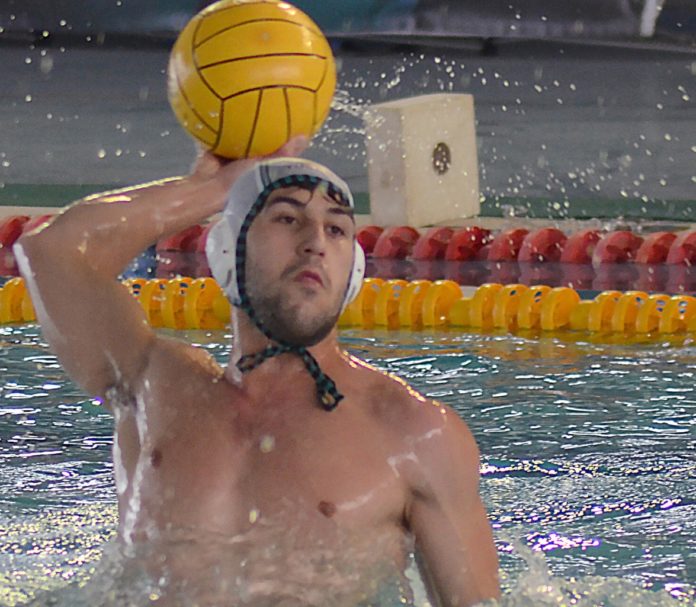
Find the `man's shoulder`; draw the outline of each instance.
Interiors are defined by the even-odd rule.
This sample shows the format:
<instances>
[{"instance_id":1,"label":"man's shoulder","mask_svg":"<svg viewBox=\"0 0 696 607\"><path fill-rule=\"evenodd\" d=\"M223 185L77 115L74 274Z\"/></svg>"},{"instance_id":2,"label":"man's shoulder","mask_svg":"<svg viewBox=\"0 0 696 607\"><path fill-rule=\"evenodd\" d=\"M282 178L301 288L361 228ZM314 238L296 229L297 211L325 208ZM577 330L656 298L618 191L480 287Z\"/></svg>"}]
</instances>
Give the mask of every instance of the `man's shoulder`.
<instances>
[{"instance_id":1,"label":"man's shoulder","mask_svg":"<svg viewBox=\"0 0 696 607\"><path fill-rule=\"evenodd\" d=\"M365 405L369 409L372 418L384 429L385 435L415 456L412 465L406 465L403 471L413 489L424 495L432 493L431 482L434 477L450 478L453 474L469 487L475 487L478 477L479 452L474 436L460 414L452 407L421 394L403 379L365 365L366 374L363 383L369 392ZM458 464L454 470L451 465L455 460Z\"/></svg>"},{"instance_id":2,"label":"man's shoulder","mask_svg":"<svg viewBox=\"0 0 696 607\"><path fill-rule=\"evenodd\" d=\"M163 382L170 385L184 382L189 385L198 381L208 383L213 380L220 380L223 376L223 369L208 352L202 348L178 339L161 336L157 338L151 349L147 367L144 371L143 378L151 384L155 382Z\"/></svg>"},{"instance_id":3,"label":"man's shoulder","mask_svg":"<svg viewBox=\"0 0 696 607\"><path fill-rule=\"evenodd\" d=\"M362 390L367 393L366 403L375 413L401 431L419 431L442 427L444 420L454 418L448 425L465 426L463 422L452 408L424 395L403 379L395 375L376 368L354 357L357 367L362 375L359 379Z\"/></svg>"}]
</instances>

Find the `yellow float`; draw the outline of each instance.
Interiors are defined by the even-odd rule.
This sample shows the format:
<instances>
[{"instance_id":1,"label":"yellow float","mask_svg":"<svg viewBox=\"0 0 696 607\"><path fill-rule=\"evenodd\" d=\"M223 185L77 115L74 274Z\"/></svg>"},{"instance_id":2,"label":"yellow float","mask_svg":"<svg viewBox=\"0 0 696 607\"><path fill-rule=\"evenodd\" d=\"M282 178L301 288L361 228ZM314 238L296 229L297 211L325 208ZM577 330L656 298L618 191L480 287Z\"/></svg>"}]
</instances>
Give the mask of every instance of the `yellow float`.
<instances>
[{"instance_id":1,"label":"yellow float","mask_svg":"<svg viewBox=\"0 0 696 607\"><path fill-rule=\"evenodd\" d=\"M453 327L480 331L501 330L512 332L534 330L556 335L575 332L589 333L588 339L633 340L696 332L696 297L685 295L648 294L642 291L604 291L591 300L582 300L576 290L567 287L485 284L476 288L470 297L463 296L461 287L455 281L413 281L367 278L358 296L345 310L339 320L339 326L367 329L378 327L390 330ZM223 329L230 323L231 307L219 285L212 278L184 279L127 279L124 284L138 301L151 326L178 329ZM0 323L34 322L37 317L23 279L11 278L0 289Z\"/></svg>"}]
</instances>

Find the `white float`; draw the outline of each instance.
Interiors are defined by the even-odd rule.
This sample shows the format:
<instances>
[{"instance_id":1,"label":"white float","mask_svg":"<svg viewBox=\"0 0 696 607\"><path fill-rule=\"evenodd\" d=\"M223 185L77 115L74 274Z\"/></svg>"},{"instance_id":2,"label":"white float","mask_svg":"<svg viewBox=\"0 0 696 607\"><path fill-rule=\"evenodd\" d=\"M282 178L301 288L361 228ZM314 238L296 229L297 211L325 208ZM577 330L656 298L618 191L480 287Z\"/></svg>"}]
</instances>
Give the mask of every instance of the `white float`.
<instances>
[{"instance_id":1,"label":"white float","mask_svg":"<svg viewBox=\"0 0 696 607\"><path fill-rule=\"evenodd\" d=\"M405 225L421 227L479 215L480 209L478 162L473 95L467 94L431 94L372 105L366 117L366 137L369 191L372 223L382 226Z\"/></svg>"}]
</instances>

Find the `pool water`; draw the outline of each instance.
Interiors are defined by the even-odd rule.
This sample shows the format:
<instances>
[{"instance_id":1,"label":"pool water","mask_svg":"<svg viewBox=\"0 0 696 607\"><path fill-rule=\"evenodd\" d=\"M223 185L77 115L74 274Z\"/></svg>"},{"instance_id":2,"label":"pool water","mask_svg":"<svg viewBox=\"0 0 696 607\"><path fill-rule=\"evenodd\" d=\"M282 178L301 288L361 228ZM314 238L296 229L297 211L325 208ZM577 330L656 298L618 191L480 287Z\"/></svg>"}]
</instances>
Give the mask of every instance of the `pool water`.
<instances>
[{"instance_id":1,"label":"pool water","mask_svg":"<svg viewBox=\"0 0 696 607\"><path fill-rule=\"evenodd\" d=\"M411 382L419 390L454 407L473 429L482 453L482 493L491 518L500 555L505 605L696 605L696 347L654 343L628 346L456 333L342 332L342 344L356 355ZM0 327L0 605L18 605L40 595L39 604L54 604L42 592L70 592L66 605L78 604L79 589L98 567L102 553L113 545L117 517L111 463L111 417L68 380L34 325ZM230 338L224 332L177 332L178 336L206 349L222 363L226 363Z\"/></svg>"}]
</instances>

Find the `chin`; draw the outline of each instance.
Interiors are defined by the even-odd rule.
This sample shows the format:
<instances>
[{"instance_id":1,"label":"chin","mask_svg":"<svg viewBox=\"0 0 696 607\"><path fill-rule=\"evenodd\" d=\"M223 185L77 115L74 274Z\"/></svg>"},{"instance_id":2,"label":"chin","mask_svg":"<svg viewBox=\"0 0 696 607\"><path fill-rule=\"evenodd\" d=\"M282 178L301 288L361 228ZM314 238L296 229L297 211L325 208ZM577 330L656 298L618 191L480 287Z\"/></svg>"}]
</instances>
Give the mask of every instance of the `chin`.
<instances>
[{"instance_id":1,"label":"chin","mask_svg":"<svg viewBox=\"0 0 696 607\"><path fill-rule=\"evenodd\" d=\"M251 303L256 312L259 319L268 332L277 340L288 344L307 347L315 345L327 337L335 326L340 314L340 304L335 299L331 300L328 293L315 290L288 288L269 297L251 297Z\"/></svg>"},{"instance_id":2,"label":"chin","mask_svg":"<svg viewBox=\"0 0 696 607\"><path fill-rule=\"evenodd\" d=\"M313 315L306 322L295 325L297 330L293 332L296 336L298 342L301 340L303 346L312 346L318 344L330 335L337 321L337 318L324 315L321 316ZM317 322L317 318L327 318L323 323Z\"/></svg>"},{"instance_id":3,"label":"chin","mask_svg":"<svg viewBox=\"0 0 696 607\"><path fill-rule=\"evenodd\" d=\"M281 322L276 324L275 331L271 330L272 334L285 342L306 347L314 346L330 335L338 319L338 315L327 312L326 307L316 309L312 306L304 305L301 310L296 308L287 314L283 314L275 318Z\"/></svg>"}]
</instances>

